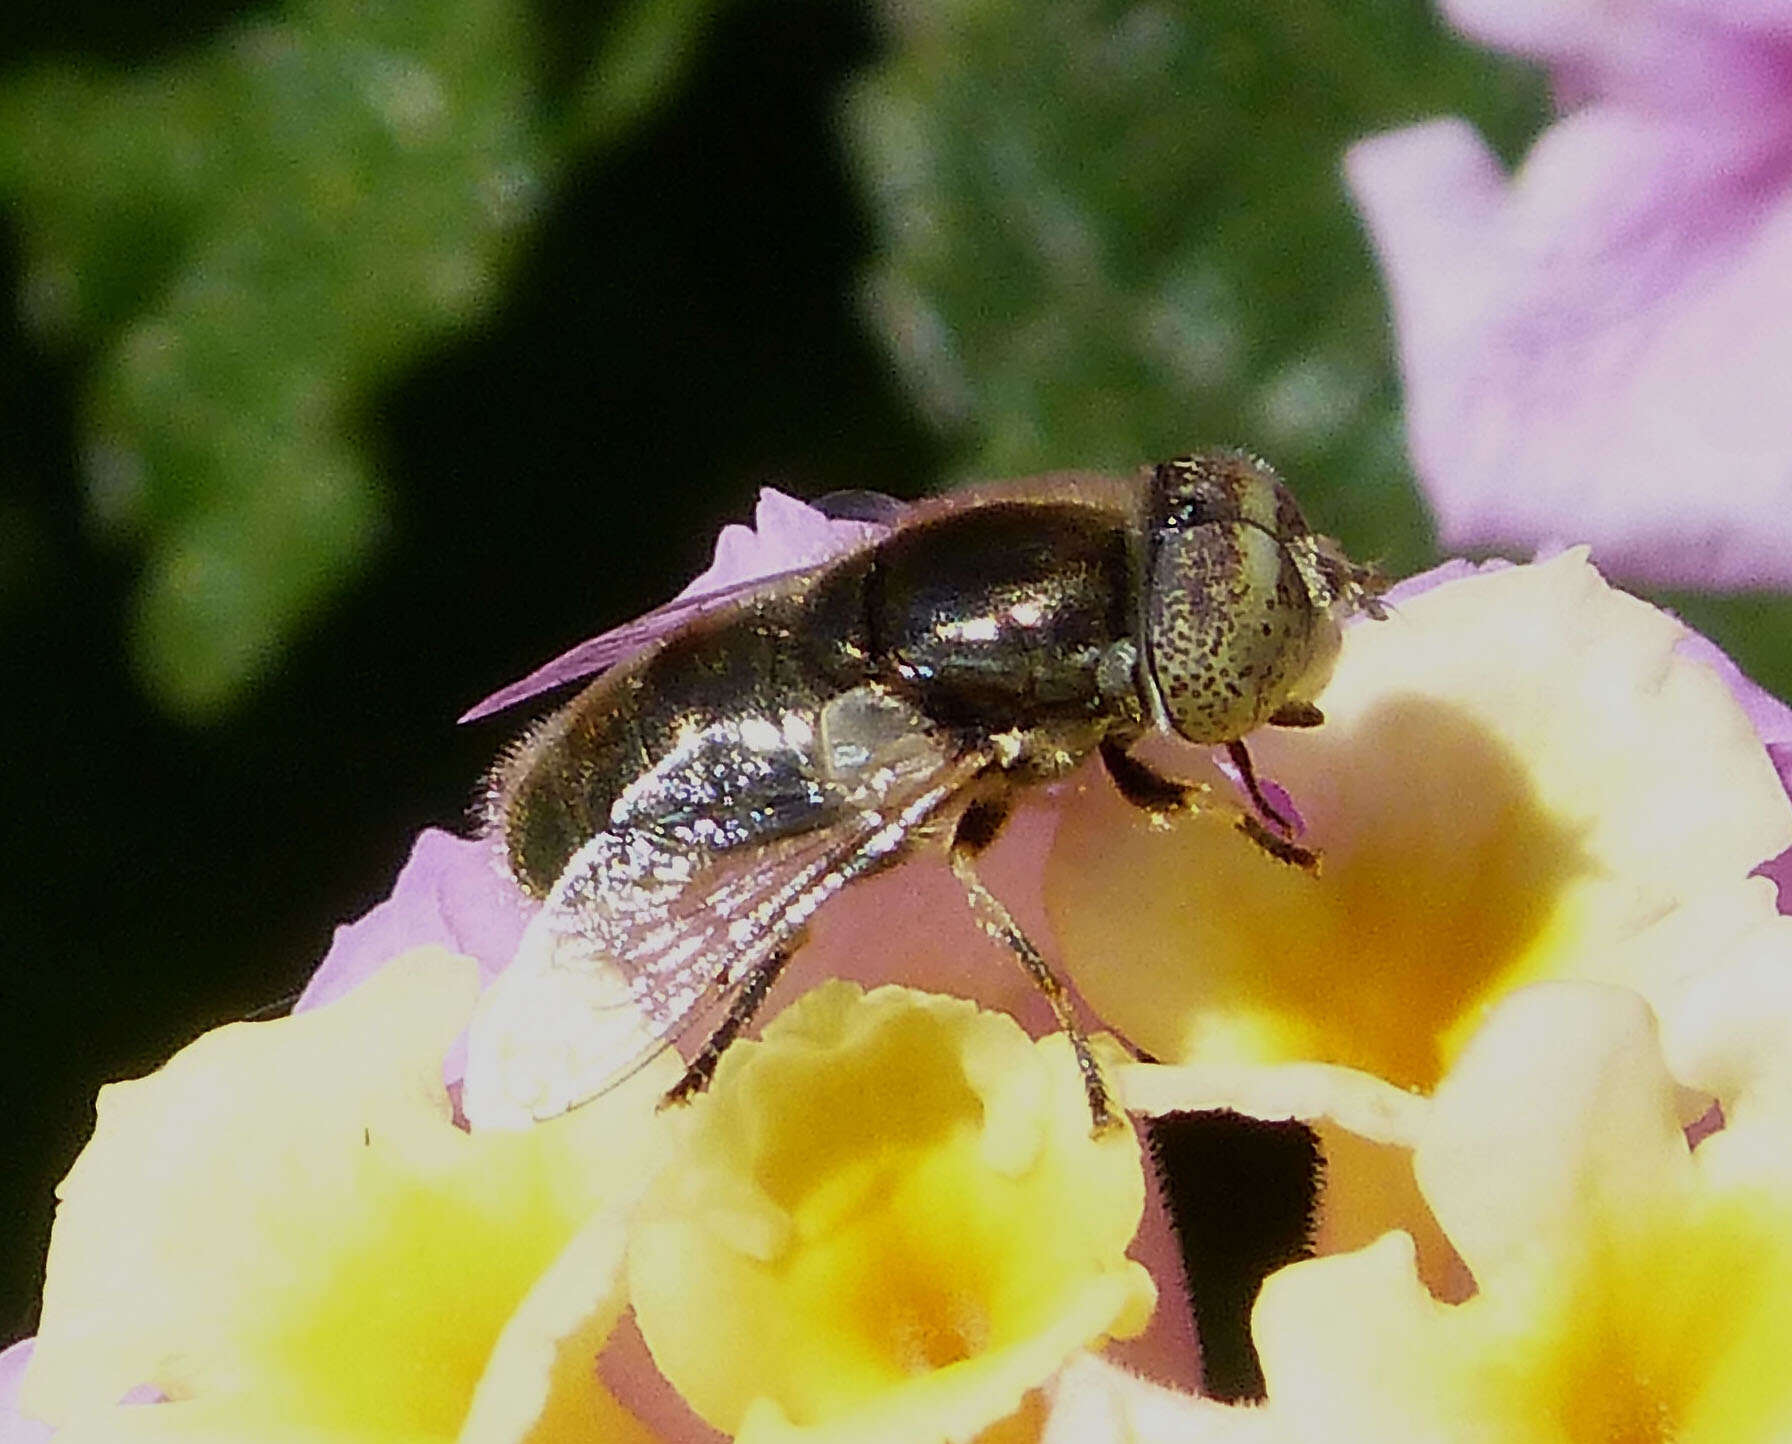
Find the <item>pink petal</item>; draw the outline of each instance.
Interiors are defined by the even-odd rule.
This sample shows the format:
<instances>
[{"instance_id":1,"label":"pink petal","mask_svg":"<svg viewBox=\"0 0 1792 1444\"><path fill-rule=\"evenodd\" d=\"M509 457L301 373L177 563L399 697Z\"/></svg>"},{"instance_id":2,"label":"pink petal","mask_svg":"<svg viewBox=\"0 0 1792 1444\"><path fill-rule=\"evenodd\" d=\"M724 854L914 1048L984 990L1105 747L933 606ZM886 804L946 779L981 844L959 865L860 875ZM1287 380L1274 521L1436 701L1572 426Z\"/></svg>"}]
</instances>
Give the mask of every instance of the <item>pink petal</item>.
<instances>
[{"instance_id":1,"label":"pink petal","mask_svg":"<svg viewBox=\"0 0 1792 1444\"><path fill-rule=\"evenodd\" d=\"M535 905L509 880L490 842L465 840L435 828L420 833L389 897L353 923L338 927L330 951L305 987L294 1012L317 1008L346 994L393 958L421 945L438 944L477 960L483 982L487 982L509 962Z\"/></svg>"},{"instance_id":2,"label":"pink petal","mask_svg":"<svg viewBox=\"0 0 1792 1444\"><path fill-rule=\"evenodd\" d=\"M23 1339L0 1351L0 1444L47 1444L55 1432L50 1426L20 1413L17 1407L17 1399L21 1380L34 1348L34 1339Z\"/></svg>"},{"instance_id":3,"label":"pink petal","mask_svg":"<svg viewBox=\"0 0 1792 1444\"><path fill-rule=\"evenodd\" d=\"M1706 108L1740 112L1784 94L1786 56L1781 47L1792 35L1792 7L1783 0L1542 0L1441 0L1440 8L1462 33L1489 47L1514 53L1549 66L1564 101L1598 98L1663 109Z\"/></svg>"},{"instance_id":4,"label":"pink petal","mask_svg":"<svg viewBox=\"0 0 1792 1444\"><path fill-rule=\"evenodd\" d=\"M1792 51L1733 33L1687 59L1704 87L1731 99L1676 113L1658 88L1647 105L1601 100L1553 126L1510 180L1467 125L1449 119L1370 139L1349 152L1346 176L1375 243L1393 301L1407 394L1410 451L1447 547L1531 547L1562 534L1592 542L1603 570L1656 583L1733 587L1792 585L1792 340L1792 93ZM1599 6L1507 8L1490 0L1457 11L1500 43L1553 57L1588 54L1609 70L1630 53L1605 34L1616 24ZM1666 26L1663 5L1639 10Z\"/></svg>"},{"instance_id":5,"label":"pink petal","mask_svg":"<svg viewBox=\"0 0 1792 1444\"><path fill-rule=\"evenodd\" d=\"M713 563L678 595L682 597L698 595L783 572L816 565L877 536L884 529L869 522L835 520L813 507L768 487L760 490L753 527L730 523L717 537Z\"/></svg>"}]
</instances>

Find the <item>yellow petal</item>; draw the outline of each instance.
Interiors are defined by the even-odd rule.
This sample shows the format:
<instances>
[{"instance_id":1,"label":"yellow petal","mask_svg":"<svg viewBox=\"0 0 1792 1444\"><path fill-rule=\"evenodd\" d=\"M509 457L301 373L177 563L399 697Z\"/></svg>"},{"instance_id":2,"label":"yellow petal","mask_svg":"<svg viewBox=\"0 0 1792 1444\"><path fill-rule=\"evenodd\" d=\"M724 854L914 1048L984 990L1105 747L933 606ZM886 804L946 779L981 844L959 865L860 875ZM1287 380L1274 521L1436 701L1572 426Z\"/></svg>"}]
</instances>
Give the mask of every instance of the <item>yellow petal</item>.
<instances>
[{"instance_id":1,"label":"yellow petal","mask_svg":"<svg viewBox=\"0 0 1792 1444\"><path fill-rule=\"evenodd\" d=\"M1128 1130L1093 1139L1080 1079L1063 1038L1030 1041L1011 1020L957 999L834 981L811 992L767 1027L764 1040L730 1051L708 1096L693 1109L683 1154L656 1184L630 1252L630 1289L637 1320L658 1365L704 1419L744 1440L961 1441L1011 1413L1079 1347L1143 1329L1155 1295L1147 1273L1124 1256L1140 1220L1144 1189L1138 1145Z\"/></svg>"},{"instance_id":2,"label":"yellow petal","mask_svg":"<svg viewBox=\"0 0 1792 1444\"><path fill-rule=\"evenodd\" d=\"M1119 1088L1129 1110L1151 1115L1222 1108L1266 1121L1335 1122L1369 1140L1410 1148L1422 1132L1428 1113L1424 1098L1356 1070L1322 1063L1251 1064L1195 1063L1182 1065L1128 1064L1118 1070Z\"/></svg>"},{"instance_id":3,"label":"yellow petal","mask_svg":"<svg viewBox=\"0 0 1792 1444\"><path fill-rule=\"evenodd\" d=\"M1519 1440L1556 1444L1560 1437L1552 1433L1506 1435L1483 1417L1456 1418L1462 1404L1460 1379L1435 1377L1450 1351L1430 1342L1454 1310L1472 1306L1438 1304L1419 1280L1411 1238L1396 1232L1361 1250L1293 1265L1268 1278L1253 1313L1253 1332L1269 1395L1266 1409L1292 1438L1353 1444L1449 1444L1458 1439Z\"/></svg>"},{"instance_id":4,"label":"yellow petal","mask_svg":"<svg viewBox=\"0 0 1792 1444\"><path fill-rule=\"evenodd\" d=\"M1066 1366L1052 1388L1052 1406L1039 1444L1270 1444L1285 1437L1275 1416L1253 1407L1228 1405L1166 1389L1090 1354L1081 1354Z\"/></svg>"},{"instance_id":5,"label":"yellow petal","mask_svg":"<svg viewBox=\"0 0 1792 1444\"><path fill-rule=\"evenodd\" d=\"M594 1360L626 1308L625 1265L628 1231L638 1190L632 1188L598 1212L572 1240L506 1323L481 1377L459 1436L460 1444L591 1444L653 1444L654 1435L609 1394L599 1380Z\"/></svg>"},{"instance_id":6,"label":"yellow petal","mask_svg":"<svg viewBox=\"0 0 1792 1444\"><path fill-rule=\"evenodd\" d=\"M1609 985L1560 981L1526 988L1505 1000L1438 1091L1415 1161L1415 1174L1432 1210L1476 1278L1482 1280L1571 1252L1589 1217L1625 1217L1659 1196L1675 1196L1692 1183L1691 1156L1681 1127L1677 1087L1661 1057L1653 1014L1638 994Z\"/></svg>"},{"instance_id":7,"label":"yellow petal","mask_svg":"<svg viewBox=\"0 0 1792 1444\"><path fill-rule=\"evenodd\" d=\"M1786 1225L1786 1197L1685 1198L1674 1208L1638 1216L1623 1227L1588 1227L1577 1251L1550 1274L1489 1281L1480 1295L1456 1306L1434 1301L1416 1277L1410 1239L1393 1233L1367 1250L1292 1266L1267 1281L1253 1321L1269 1391L1269 1407L1294 1437L1351 1444L1508 1440L1643 1444L1753 1444L1785 1438L1792 1427L1792 1384L1784 1365L1792 1346L1792 1232Z\"/></svg>"},{"instance_id":8,"label":"yellow petal","mask_svg":"<svg viewBox=\"0 0 1792 1444\"><path fill-rule=\"evenodd\" d=\"M508 1421L471 1437L528 1438L528 1417L557 1418L576 1374L545 1345L544 1312L572 1334L613 1317L615 1303L596 1282L584 1308L534 1299L517 1327L536 1334L532 1350L503 1331L586 1221L639 1189L661 1146L651 1103L665 1070L563 1120L520 1134L468 1134L456 1127L441 1079L441 1056L469 1017L477 985L474 963L428 948L396 961L337 1004L291 1019L221 1028L201 1038L148 1078L102 1091L96 1133L64 1184L50 1252L41 1337L24 1389L32 1413L77 1423L70 1437L295 1439L455 1439L478 1392L484 1417ZM132 1385L151 1384L177 1403L113 1410L106 1406Z\"/></svg>"},{"instance_id":9,"label":"yellow petal","mask_svg":"<svg viewBox=\"0 0 1792 1444\"><path fill-rule=\"evenodd\" d=\"M1641 1000L1614 988L1559 983L1527 990L1504 1005L1440 1090L1417 1168L1434 1208L1475 1270L1480 1292L1460 1305L1440 1304L1419 1282L1410 1238L1396 1233L1359 1252L1293 1265L1266 1282L1252 1323L1269 1391L1269 1409L1295 1437L1347 1441L1533 1440L1577 1444L1640 1441L1680 1444L1746 1444L1787 1437L1792 1410L1792 1188L1785 1179L1736 1181L1698 1168L1678 1130L1674 1090ZM1792 1131L1781 1130L1779 1148L1792 1147Z\"/></svg>"},{"instance_id":10,"label":"yellow petal","mask_svg":"<svg viewBox=\"0 0 1792 1444\"><path fill-rule=\"evenodd\" d=\"M1046 876L1051 920L1077 984L1103 1017L1165 1061L1245 1065L1304 1059L1361 1069L1400 1088L1431 1089L1494 1001L1524 982L1555 976L1623 977L1620 945L1686 902L1737 882L1792 840L1792 809L1752 728L1716 673L1675 651L1684 630L1668 616L1606 586L1580 552L1444 584L1405 603L1387 620L1352 627L1322 705L1327 723L1304 733L1266 729L1250 739L1261 770L1288 788L1325 859L1317 879L1271 861L1217 816L1195 816L1163 828L1126 806L1101 779L1088 780L1066 808Z\"/></svg>"},{"instance_id":11,"label":"yellow petal","mask_svg":"<svg viewBox=\"0 0 1792 1444\"><path fill-rule=\"evenodd\" d=\"M1720 1170L1733 1177L1756 1176L1768 1181L1792 1182L1792 1088L1792 919L1775 915L1723 950L1726 962L1689 980L1663 1006L1663 1043L1676 1077L1718 1098L1727 1126L1700 1146L1696 1157L1703 1171Z\"/></svg>"}]
</instances>

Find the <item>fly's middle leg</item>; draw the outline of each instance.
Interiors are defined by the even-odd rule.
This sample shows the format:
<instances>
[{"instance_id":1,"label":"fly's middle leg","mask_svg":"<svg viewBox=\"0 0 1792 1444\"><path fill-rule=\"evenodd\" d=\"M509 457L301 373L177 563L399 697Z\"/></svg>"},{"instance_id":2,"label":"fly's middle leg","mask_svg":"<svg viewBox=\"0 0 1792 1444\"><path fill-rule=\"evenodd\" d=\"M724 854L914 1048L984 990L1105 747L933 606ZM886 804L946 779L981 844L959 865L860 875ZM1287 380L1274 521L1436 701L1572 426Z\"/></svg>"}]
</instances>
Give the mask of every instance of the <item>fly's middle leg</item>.
<instances>
[{"instance_id":1,"label":"fly's middle leg","mask_svg":"<svg viewBox=\"0 0 1792 1444\"><path fill-rule=\"evenodd\" d=\"M1123 1125L1111 1100L1087 1036L1076 1017L1067 988L1005 906L985 885L975 870L975 857L994 839L1007 815L1004 804L978 799L960 817L947 853L951 867L964 889L977 922L986 934L1010 949L1046 999L1073 1049L1091 1114L1093 1132L1099 1135Z\"/></svg>"},{"instance_id":2,"label":"fly's middle leg","mask_svg":"<svg viewBox=\"0 0 1792 1444\"><path fill-rule=\"evenodd\" d=\"M1129 754L1122 743L1105 737L1099 746L1103 764L1125 801L1160 818L1175 812L1207 809L1233 811L1236 829L1272 858L1311 873L1319 871L1320 854L1285 838L1269 828L1254 814L1235 805L1216 802L1206 788L1165 778L1147 763ZM1248 750L1242 742L1228 743L1228 751L1251 798L1263 814L1284 827L1288 825L1261 790Z\"/></svg>"}]
</instances>

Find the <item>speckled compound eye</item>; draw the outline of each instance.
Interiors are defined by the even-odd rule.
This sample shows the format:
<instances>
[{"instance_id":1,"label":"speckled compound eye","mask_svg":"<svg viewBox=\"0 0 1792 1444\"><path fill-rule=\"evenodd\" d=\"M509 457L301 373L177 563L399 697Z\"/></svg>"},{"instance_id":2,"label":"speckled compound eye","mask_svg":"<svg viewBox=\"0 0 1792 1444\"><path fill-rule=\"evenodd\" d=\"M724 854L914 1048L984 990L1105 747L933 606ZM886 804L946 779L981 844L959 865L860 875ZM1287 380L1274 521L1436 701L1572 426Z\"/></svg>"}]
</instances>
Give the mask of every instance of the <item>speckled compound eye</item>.
<instances>
[{"instance_id":1,"label":"speckled compound eye","mask_svg":"<svg viewBox=\"0 0 1792 1444\"><path fill-rule=\"evenodd\" d=\"M1153 478L1144 625L1147 675L1170 725L1192 743L1216 744L1241 738L1290 700L1309 700L1323 683L1339 638L1328 595L1315 595L1309 571L1296 557L1311 548L1311 534L1287 490L1267 466L1241 454L1182 459L1160 467Z\"/></svg>"}]
</instances>

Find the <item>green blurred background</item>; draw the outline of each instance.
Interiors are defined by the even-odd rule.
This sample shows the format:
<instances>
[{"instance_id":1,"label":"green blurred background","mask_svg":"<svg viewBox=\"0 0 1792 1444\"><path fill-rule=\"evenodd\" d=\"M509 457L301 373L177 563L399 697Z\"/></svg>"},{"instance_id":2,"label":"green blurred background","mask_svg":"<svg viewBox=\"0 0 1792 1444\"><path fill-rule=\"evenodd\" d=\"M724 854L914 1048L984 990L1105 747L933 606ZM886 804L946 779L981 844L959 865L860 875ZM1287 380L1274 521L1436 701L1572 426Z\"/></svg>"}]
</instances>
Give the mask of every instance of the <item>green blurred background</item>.
<instances>
[{"instance_id":1,"label":"green blurred background","mask_svg":"<svg viewBox=\"0 0 1792 1444\"><path fill-rule=\"evenodd\" d=\"M298 987L340 922L381 897L420 826L456 825L508 722L456 729L461 709L543 658L677 590L765 483L803 495L860 486L911 496L967 478L1077 465L1117 468L1210 442L1246 444L1279 462L1324 527L1402 572L1433 557L1405 464L1386 310L1336 166L1351 137L1446 111L1467 114L1512 158L1544 122L1542 80L1447 37L1420 0L1268 0L1260 4L842 0L426 0L161 7L21 0L0 16L0 291L0 674L5 680L3 959L6 1249L0 1336L31 1327L55 1180L80 1146L98 1084L149 1068L204 1026L246 1014ZM1774 681L1786 665L1748 640L1764 600L1696 605Z\"/></svg>"}]
</instances>

